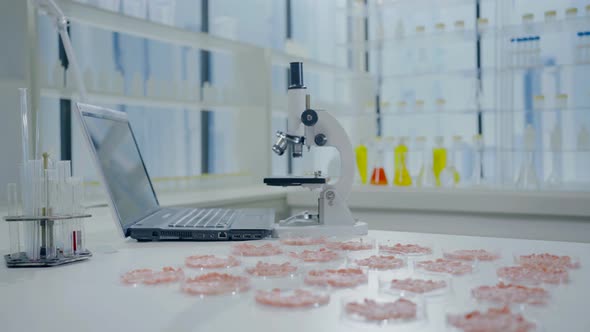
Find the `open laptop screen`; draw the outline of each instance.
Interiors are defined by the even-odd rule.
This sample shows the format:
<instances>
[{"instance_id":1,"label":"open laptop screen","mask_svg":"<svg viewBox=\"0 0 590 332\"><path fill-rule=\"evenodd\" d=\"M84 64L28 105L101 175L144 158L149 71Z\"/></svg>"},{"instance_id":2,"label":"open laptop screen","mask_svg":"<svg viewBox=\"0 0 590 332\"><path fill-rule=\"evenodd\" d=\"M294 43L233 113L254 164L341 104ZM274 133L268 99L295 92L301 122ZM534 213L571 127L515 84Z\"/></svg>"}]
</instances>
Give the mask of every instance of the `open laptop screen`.
<instances>
[{"instance_id":1,"label":"open laptop screen","mask_svg":"<svg viewBox=\"0 0 590 332\"><path fill-rule=\"evenodd\" d=\"M112 203L118 215L124 232L132 224L155 211L159 205L130 126L124 113L107 110L101 112L93 107L88 107L78 104L83 123L90 138L95 155L104 176L104 180L111 197Z\"/></svg>"}]
</instances>

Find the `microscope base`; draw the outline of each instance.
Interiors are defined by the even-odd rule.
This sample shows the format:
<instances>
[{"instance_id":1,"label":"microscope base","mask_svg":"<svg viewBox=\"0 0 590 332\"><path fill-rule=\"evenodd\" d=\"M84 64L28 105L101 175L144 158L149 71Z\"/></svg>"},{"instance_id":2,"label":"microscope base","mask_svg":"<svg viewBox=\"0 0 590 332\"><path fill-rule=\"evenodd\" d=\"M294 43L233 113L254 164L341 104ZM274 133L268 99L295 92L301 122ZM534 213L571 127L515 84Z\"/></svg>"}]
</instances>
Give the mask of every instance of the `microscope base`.
<instances>
[{"instance_id":1,"label":"microscope base","mask_svg":"<svg viewBox=\"0 0 590 332\"><path fill-rule=\"evenodd\" d=\"M289 234L291 236L300 236L304 237L315 236L322 236L326 237L333 236L353 236L366 235L368 231L368 226L366 222L357 221L353 225L347 226L338 226L317 224L305 226L298 226L276 225L273 232L273 236L279 238L283 235Z\"/></svg>"}]
</instances>

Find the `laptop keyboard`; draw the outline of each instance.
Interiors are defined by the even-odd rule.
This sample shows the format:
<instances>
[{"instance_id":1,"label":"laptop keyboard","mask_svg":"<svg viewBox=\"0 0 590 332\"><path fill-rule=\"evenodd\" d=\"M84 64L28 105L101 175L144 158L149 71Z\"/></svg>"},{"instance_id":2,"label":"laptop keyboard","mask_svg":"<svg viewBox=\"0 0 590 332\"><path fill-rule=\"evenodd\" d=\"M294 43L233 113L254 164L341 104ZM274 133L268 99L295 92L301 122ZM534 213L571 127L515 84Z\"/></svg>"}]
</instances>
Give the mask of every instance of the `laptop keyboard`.
<instances>
[{"instance_id":1,"label":"laptop keyboard","mask_svg":"<svg viewBox=\"0 0 590 332\"><path fill-rule=\"evenodd\" d=\"M237 212L236 210L222 209L191 209L193 210L188 210L175 218L168 226L178 228L228 228L231 224Z\"/></svg>"}]
</instances>

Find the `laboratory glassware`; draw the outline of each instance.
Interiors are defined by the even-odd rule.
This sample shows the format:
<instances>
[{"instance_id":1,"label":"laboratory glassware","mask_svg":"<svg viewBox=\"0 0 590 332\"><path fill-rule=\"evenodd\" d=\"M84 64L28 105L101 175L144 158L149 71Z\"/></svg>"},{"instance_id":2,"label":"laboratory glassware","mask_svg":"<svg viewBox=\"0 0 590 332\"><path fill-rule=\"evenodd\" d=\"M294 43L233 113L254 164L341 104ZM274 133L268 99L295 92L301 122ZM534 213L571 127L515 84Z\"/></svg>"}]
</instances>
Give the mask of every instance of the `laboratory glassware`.
<instances>
[{"instance_id":1,"label":"laboratory glassware","mask_svg":"<svg viewBox=\"0 0 590 332\"><path fill-rule=\"evenodd\" d=\"M535 166L535 129L530 124L525 128L524 135L524 143L523 158L516 182L516 187L520 189L531 190L535 190L539 189L539 182Z\"/></svg>"},{"instance_id":2,"label":"laboratory glassware","mask_svg":"<svg viewBox=\"0 0 590 332\"><path fill-rule=\"evenodd\" d=\"M433 170L431 154L429 152L426 148L426 137L422 136L416 137L416 143L417 149L419 149L421 153L421 157L420 166L419 172L416 178L416 187L434 187L436 184L436 179Z\"/></svg>"},{"instance_id":3,"label":"laboratory glassware","mask_svg":"<svg viewBox=\"0 0 590 332\"><path fill-rule=\"evenodd\" d=\"M10 215L3 219L9 223L11 251L5 258L7 267L52 266L64 264L89 258L93 255L85 248L84 228L81 219L91 216L84 213L81 189L82 182L78 179L73 190L64 190L63 185L72 179L71 177L62 182L61 173L49 159L45 153L42 160L29 160L21 166L21 185L22 197L29 201L22 201L23 210L21 214L18 208L18 197L16 193L16 185L9 185Z\"/></svg>"},{"instance_id":4,"label":"laboratory glassware","mask_svg":"<svg viewBox=\"0 0 590 332\"><path fill-rule=\"evenodd\" d=\"M394 150L394 176L393 183L397 186L412 186L412 180L407 166L408 164L408 156L407 137L401 137L397 146Z\"/></svg>"},{"instance_id":5,"label":"laboratory glassware","mask_svg":"<svg viewBox=\"0 0 590 332\"><path fill-rule=\"evenodd\" d=\"M557 124L550 134L550 141L551 153L552 157L551 170L550 174L547 179L546 182L549 187L557 187L561 186L562 182L562 174L561 170L562 160L562 133L560 128Z\"/></svg>"},{"instance_id":6,"label":"laboratory glassware","mask_svg":"<svg viewBox=\"0 0 590 332\"><path fill-rule=\"evenodd\" d=\"M440 177L441 173L446 166L447 162L447 150L444 146L444 137L438 135L435 139L435 144L432 150L433 167L433 171L435 176L436 182L436 186L441 186L441 181Z\"/></svg>"},{"instance_id":7,"label":"laboratory glassware","mask_svg":"<svg viewBox=\"0 0 590 332\"><path fill-rule=\"evenodd\" d=\"M380 137L377 137L375 144L375 159L370 182L373 185L385 186L388 185L388 181L384 166L385 161L385 157L383 144Z\"/></svg>"},{"instance_id":8,"label":"laboratory glassware","mask_svg":"<svg viewBox=\"0 0 590 332\"><path fill-rule=\"evenodd\" d=\"M460 181L460 175L456 165L457 159L457 155L462 147L461 148L462 137L457 135L453 137L453 142L451 146L450 158L448 158L446 167L442 170L439 176L440 178L441 185L445 187L454 187L458 185Z\"/></svg>"},{"instance_id":9,"label":"laboratory glassware","mask_svg":"<svg viewBox=\"0 0 590 332\"><path fill-rule=\"evenodd\" d=\"M477 134L473 136L474 157L473 164L472 179L471 184L475 186L483 185L483 154L484 150L483 135Z\"/></svg>"},{"instance_id":10,"label":"laboratory glassware","mask_svg":"<svg viewBox=\"0 0 590 332\"><path fill-rule=\"evenodd\" d=\"M367 184L368 160L368 149L366 145L361 142L355 149L356 160L358 173L362 184Z\"/></svg>"}]
</instances>

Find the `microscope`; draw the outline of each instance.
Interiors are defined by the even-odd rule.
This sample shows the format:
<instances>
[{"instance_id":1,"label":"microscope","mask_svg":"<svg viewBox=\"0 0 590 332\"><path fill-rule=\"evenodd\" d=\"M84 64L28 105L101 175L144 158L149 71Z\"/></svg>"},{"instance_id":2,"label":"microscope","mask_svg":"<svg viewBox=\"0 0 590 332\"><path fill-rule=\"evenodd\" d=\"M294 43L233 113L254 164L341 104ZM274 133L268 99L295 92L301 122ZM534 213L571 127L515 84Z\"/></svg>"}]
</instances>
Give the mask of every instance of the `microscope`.
<instances>
[{"instance_id":1,"label":"microscope","mask_svg":"<svg viewBox=\"0 0 590 332\"><path fill-rule=\"evenodd\" d=\"M277 139L271 150L280 156L284 154L290 147L293 158L299 158L303 156L305 145L308 151L313 147L335 147L340 155L340 177L334 182L329 181L319 172L315 172L314 177L279 177L265 178L264 183L271 186L300 186L314 191L319 191L318 206L318 214L313 214L307 211L297 214L279 222L275 229L275 235L288 234L296 236L340 236L365 235L368 231L367 224L354 219L347 204L347 199L352 187L354 175L354 159L353 148L346 132L334 116L324 110L315 110L310 108L310 98L303 81L303 63L294 61L290 65L290 77L288 91L288 127L286 133L280 131L276 133Z\"/></svg>"}]
</instances>

